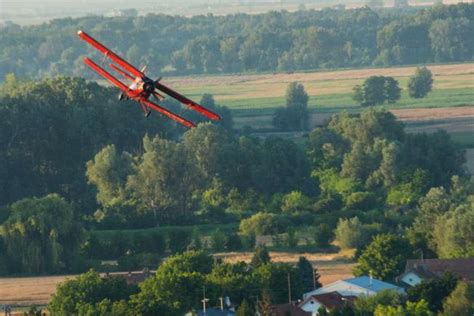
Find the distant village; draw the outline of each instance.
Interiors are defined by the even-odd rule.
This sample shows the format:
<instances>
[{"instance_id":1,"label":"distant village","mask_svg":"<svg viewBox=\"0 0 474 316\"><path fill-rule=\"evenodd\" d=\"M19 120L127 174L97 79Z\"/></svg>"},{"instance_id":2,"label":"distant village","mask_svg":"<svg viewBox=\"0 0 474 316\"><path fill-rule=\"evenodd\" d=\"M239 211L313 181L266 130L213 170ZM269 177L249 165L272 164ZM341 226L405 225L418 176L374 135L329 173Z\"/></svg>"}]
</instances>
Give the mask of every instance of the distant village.
<instances>
[{"instance_id":1,"label":"distant village","mask_svg":"<svg viewBox=\"0 0 474 316\"><path fill-rule=\"evenodd\" d=\"M458 259L417 259L407 260L405 270L396 280L396 285L367 276L363 276L340 280L336 281L304 294L300 300L271 306L271 316L319 316L322 309L328 312L336 308L341 308L346 304L353 304L361 296L372 296L384 291L394 291L404 295L409 287L414 287L422 282L442 277L446 273L451 273L466 282L474 282L474 257ZM203 302L203 308L196 313L190 312L185 316L231 316L236 315L236 307L232 303L232 297L222 297L219 302L211 302L204 297ZM108 273L103 275L104 277L113 276L122 276L126 279L128 284L137 284L154 275L155 271L144 269L144 271L123 273Z\"/></svg>"}]
</instances>

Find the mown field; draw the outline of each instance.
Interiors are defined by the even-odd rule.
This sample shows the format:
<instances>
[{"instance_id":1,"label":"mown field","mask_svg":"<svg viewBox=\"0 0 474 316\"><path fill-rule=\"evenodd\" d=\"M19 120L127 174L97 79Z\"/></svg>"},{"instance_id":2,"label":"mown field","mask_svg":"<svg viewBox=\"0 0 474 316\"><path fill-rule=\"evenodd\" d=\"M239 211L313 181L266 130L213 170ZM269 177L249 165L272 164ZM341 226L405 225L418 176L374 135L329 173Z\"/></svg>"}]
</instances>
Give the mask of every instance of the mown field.
<instances>
[{"instance_id":1,"label":"mown field","mask_svg":"<svg viewBox=\"0 0 474 316\"><path fill-rule=\"evenodd\" d=\"M297 81L303 84L310 97L309 102L309 107L312 112L319 115L330 114L343 110L356 111L361 109L352 99L352 90L355 85L360 84L367 78L373 75L391 76L398 80L402 91L401 99L395 104L381 106L390 109L400 109L474 106L474 62L465 64L433 65L429 66L434 78L433 90L426 98L420 99L409 98L406 87L410 76L415 72L416 67L382 68L360 69L305 73L283 73L273 74L214 76L199 76L166 78L162 81L181 91L188 96L198 100L204 92L212 94L218 103L229 107L233 112L237 128L248 125L254 128L271 127L271 116L276 108L284 106L284 97L287 85L291 82Z\"/></svg>"}]
</instances>

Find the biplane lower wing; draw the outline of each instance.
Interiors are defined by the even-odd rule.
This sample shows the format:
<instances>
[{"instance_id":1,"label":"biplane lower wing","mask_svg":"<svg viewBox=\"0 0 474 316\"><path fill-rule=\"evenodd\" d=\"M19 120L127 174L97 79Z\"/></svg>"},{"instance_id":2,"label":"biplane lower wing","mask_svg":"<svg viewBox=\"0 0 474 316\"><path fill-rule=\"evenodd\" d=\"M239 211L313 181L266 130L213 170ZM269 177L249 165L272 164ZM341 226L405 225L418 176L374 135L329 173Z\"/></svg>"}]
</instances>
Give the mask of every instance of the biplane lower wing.
<instances>
[{"instance_id":1,"label":"biplane lower wing","mask_svg":"<svg viewBox=\"0 0 474 316\"><path fill-rule=\"evenodd\" d=\"M139 102L147 107L152 109L164 115L181 124L189 128L191 128L195 127L195 124L178 115L173 113L166 109L156 104L145 99L143 99L139 100Z\"/></svg>"},{"instance_id":2,"label":"biplane lower wing","mask_svg":"<svg viewBox=\"0 0 474 316\"><path fill-rule=\"evenodd\" d=\"M97 64L87 57L84 57L84 60L85 64L95 71L110 82L115 85L128 95L129 89L126 85L119 80L113 76L108 72L99 66Z\"/></svg>"},{"instance_id":3,"label":"biplane lower wing","mask_svg":"<svg viewBox=\"0 0 474 316\"><path fill-rule=\"evenodd\" d=\"M174 98L185 105L192 109L213 120L220 120L221 118L219 115L205 108L191 100L173 90L162 84L158 82L155 82L155 87L166 94Z\"/></svg>"},{"instance_id":4,"label":"biplane lower wing","mask_svg":"<svg viewBox=\"0 0 474 316\"><path fill-rule=\"evenodd\" d=\"M101 52L107 57L111 59L121 67L136 77L142 77L143 73L127 62L119 56L109 49L103 45L86 33L80 30L77 35L89 44Z\"/></svg>"}]
</instances>

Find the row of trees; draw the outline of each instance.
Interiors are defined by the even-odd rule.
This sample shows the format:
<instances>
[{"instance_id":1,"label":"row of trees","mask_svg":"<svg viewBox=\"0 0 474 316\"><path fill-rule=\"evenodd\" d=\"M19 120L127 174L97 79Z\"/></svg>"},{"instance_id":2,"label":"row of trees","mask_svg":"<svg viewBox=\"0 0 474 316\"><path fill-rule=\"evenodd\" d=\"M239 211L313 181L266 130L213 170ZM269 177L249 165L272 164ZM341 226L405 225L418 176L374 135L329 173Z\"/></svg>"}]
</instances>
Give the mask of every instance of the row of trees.
<instances>
[{"instance_id":1,"label":"row of trees","mask_svg":"<svg viewBox=\"0 0 474 316\"><path fill-rule=\"evenodd\" d=\"M377 76L371 76L361 85L356 85L353 89L353 99L362 106L370 106L383 104L386 102L390 104L395 102L400 99L400 95L401 89L398 84L398 81L391 77ZM433 80L431 71L425 67L417 68L417 69L414 75L409 79L408 86L408 93L411 98L423 98L431 91Z\"/></svg>"},{"instance_id":2,"label":"row of trees","mask_svg":"<svg viewBox=\"0 0 474 316\"><path fill-rule=\"evenodd\" d=\"M83 28L135 64L147 64L150 72L156 75L173 68L175 73L222 73L252 71L288 71L353 66L414 64L436 62L471 61L474 51L471 39L474 35L472 16L474 5L464 3L450 6L437 6L427 9L382 9L374 11L367 7L353 10L338 10L326 9L322 11L274 12L256 15L241 14L225 16L197 16L190 18L162 15L150 15L139 17L123 17L107 18L98 16L73 19L59 19L43 25L23 27L12 25L4 26L0 35L0 78L11 71L22 77L38 77L56 75L87 75L81 57L89 52L87 46L75 37L77 30Z\"/></svg>"}]
</instances>

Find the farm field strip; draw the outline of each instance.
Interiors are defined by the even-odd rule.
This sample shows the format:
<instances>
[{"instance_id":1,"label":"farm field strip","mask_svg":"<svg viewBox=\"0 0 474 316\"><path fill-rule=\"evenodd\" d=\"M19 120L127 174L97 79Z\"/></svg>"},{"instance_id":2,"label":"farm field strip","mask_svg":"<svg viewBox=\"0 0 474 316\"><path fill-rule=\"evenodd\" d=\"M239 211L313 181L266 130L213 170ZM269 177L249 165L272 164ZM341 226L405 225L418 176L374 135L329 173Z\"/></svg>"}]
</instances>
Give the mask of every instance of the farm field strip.
<instances>
[{"instance_id":1,"label":"farm field strip","mask_svg":"<svg viewBox=\"0 0 474 316\"><path fill-rule=\"evenodd\" d=\"M399 68L380 68L345 70L322 72L285 74L286 73L273 74L200 76L165 78L166 82L191 97L198 98L204 93L211 93L219 103L227 106L232 109L260 107L266 105L265 107L280 105L284 104L284 96L288 83L295 81L302 83L309 95L315 97L310 99L310 105L317 106L346 105L355 103L350 98L353 86L362 83L368 76L377 75L392 76L399 80L401 88L406 88L409 76L413 75L416 67L401 67ZM471 102L474 98L473 90L474 86L474 63L467 64L439 65L428 66L434 77L434 91L455 89L466 92L471 96ZM320 100L321 104L316 103L311 99ZM337 99L332 102L325 102Z\"/></svg>"}]
</instances>

